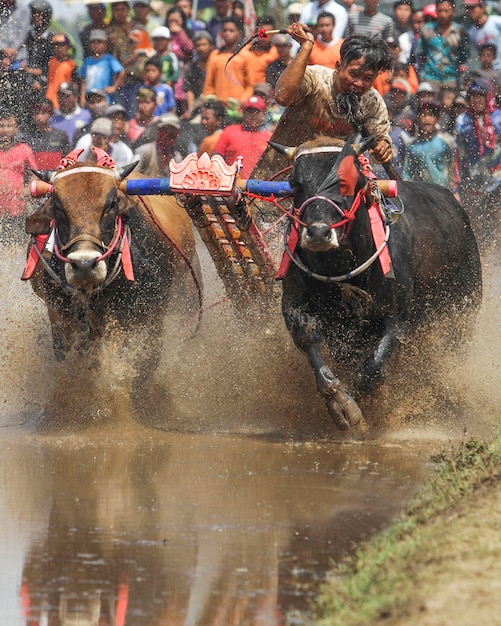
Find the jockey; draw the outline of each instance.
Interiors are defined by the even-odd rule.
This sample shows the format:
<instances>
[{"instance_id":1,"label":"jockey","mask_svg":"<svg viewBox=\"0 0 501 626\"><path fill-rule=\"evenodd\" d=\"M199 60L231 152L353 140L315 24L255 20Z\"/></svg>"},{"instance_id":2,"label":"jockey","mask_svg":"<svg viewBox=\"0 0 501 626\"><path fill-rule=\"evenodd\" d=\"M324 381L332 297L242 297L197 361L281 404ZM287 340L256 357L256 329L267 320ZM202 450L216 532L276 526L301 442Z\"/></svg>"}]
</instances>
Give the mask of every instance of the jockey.
<instances>
[{"instance_id":1,"label":"jockey","mask_svg":"<svg viewBox=\"0 0 501 626\"><path fill-rule=\"evenodd\" d=\"M385 42L364 36L355 36L345 39L340 50L340 60L334 70L321 66L308 64L315 39L308 28L299 23L292 23L286 31L301 45L299 51L278 80L275 97L278 104L287 107L279 121L272 137L272 141L283 145L296 146L319 135L325 135L347 140L355 131L367 136L374 136L376 140L372 153L376 160L384 164L390 162L393 155L388 110L382 97L372 85L380 73L391 68L391 58ZM267 150L253 171L253 178L268 178L284 167L284 161L279 161L280 157Z\"/></svg>"}]
</instances>

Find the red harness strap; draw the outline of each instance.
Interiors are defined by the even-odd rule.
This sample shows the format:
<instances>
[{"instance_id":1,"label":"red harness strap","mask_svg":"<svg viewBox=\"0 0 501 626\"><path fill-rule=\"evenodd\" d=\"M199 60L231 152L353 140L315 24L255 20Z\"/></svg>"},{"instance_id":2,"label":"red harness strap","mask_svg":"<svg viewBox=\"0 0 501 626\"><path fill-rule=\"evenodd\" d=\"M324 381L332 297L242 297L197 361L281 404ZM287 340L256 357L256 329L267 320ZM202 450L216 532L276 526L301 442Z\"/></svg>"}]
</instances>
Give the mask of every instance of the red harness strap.
<instances>
[{"instance_id":1,"label":"red harness strap","mask_svg":"<svg viewBox=\"0 0 501 626\"><path fill-rule=\"evenodd\" d=\"M35 241L30 247L21 279L24 280L29 280L32 276L35 270L39 260L39 256L36 251L34 247L35 245L41 253L45 247L47 241L49 237L49 233L35 236Z\"/></svg>"}]
</instances>

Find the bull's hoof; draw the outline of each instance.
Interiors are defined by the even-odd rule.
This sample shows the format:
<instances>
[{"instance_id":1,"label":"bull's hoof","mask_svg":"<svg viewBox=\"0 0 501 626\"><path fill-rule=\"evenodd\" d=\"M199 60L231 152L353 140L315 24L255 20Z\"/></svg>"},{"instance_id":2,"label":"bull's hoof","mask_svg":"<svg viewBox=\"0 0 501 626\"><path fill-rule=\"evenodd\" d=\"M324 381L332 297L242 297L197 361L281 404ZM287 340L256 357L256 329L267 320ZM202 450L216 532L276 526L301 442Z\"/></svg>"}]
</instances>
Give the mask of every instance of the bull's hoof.
<instances>
[{"instance_id":1,"label":"bull's hoof","mask_svg":"<svg viewBox=\"0 0 501 626\"><path fill-rule=\"evenodd\" d=\"M356 425L362 420L362 412L353 398L348 394L341 390L337 390L333 397L327 399L327 408L337 427L341 430L347 430L351 427Z\"/></svg>"}]
</instances>

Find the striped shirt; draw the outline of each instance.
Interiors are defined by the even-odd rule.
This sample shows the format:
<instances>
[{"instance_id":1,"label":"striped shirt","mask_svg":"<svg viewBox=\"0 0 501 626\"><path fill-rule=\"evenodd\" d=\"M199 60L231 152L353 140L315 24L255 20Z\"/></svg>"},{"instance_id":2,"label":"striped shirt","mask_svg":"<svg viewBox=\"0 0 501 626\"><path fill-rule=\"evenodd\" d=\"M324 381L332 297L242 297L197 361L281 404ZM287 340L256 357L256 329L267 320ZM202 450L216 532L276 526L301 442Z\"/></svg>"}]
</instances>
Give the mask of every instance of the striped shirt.
<instances>
[{"instance_id":1,"label":"striped shirt","mask_svg":"<svg viewBox=\"0 0 501 626\"><path fill-rule=\"evenodd\" d=\"M356 35L360 35L369 36L375 39L382 39L385 41L395 36L394 31L394 24L392 18L378 11L374 16L368 16L363 12L350 13L345 37Z\"/></svg>"}]
</instances>

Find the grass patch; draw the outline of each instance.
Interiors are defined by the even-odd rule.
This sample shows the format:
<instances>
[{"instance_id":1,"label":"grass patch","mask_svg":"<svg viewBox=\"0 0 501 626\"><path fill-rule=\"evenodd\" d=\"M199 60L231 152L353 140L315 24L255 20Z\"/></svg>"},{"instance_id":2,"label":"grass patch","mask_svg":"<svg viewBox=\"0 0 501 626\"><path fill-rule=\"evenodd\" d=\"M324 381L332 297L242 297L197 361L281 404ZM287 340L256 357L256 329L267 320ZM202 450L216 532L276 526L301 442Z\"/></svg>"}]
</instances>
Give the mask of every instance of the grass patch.
<instances>
[{"instance_id":1,"label":"grass patch","mask_svg":"<svg viewBox=\"0 0 501 626\"><path fill-rule=\"evenodd\" d=\"M431 474L422 488L410 502L401 518L389 528L371 541L363 545L353 556L334 566L328 581L322 588L315 610L316 624L320 626L353 626L377 624L379 620L390 626L421 602L415 588L425 567L440 567L440 560L445 553L440 544L451 530L441 528L444 520L483 484L491 480L498 479L501 473L501 438L498 434L490 444L470 440L459 445L457 449L445 450L432 457Z\"/></svg>"}]
</instances>

